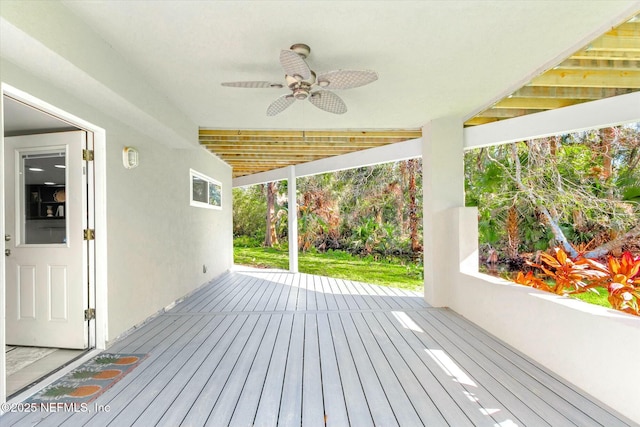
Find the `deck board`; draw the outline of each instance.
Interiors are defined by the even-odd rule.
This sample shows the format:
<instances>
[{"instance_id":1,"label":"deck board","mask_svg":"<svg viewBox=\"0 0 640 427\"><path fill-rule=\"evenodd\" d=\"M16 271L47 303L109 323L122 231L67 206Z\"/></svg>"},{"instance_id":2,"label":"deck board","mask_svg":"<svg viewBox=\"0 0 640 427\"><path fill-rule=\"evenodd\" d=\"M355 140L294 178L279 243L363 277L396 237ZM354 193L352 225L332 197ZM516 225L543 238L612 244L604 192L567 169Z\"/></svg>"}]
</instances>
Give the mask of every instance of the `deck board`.
<instances>
[{"instance_id":1,"label":"deck board","mask_svg":"<svg viewBox=\"0 0 640 427\"><path fill-rule=\"evenodd\" d=\"M269 426L277 424L284 380L286 364L294 318L293 314L287 313L282 318L276 341L264 384L253 424L256 426Z\"/></svg>"},{"instance_id":2,"label":"deck board","mask_svg":"<svg viewBox=\"0 0 640 427\"><path fill-rule=\"evenodd\" d=\"M276 344L279 331L282 324L282 315L271 315L270 322L253 364L250 369L245 383L236 405L229 423L230 426L239 427L249 427L253 425L255 416L263 389L267 373Z\"/></svg>"},{"instance_id":3,"label":"deck board","mask_svg":"<svg viewBox=\"0 0 640 427\"><path fill-rule=\"evenodd\" d=\"M173 308L145 322L110 346L109 352L149 353L148 358L94 402L98 405L109 405L111 412L67 413L8 413L0 418L2 426L202 426L396 426L629 426L633 423L448 309L430 308L416 292L325 277L279 271L248 270L229 272L192 293Z\"/></svg>"}]
</instances>

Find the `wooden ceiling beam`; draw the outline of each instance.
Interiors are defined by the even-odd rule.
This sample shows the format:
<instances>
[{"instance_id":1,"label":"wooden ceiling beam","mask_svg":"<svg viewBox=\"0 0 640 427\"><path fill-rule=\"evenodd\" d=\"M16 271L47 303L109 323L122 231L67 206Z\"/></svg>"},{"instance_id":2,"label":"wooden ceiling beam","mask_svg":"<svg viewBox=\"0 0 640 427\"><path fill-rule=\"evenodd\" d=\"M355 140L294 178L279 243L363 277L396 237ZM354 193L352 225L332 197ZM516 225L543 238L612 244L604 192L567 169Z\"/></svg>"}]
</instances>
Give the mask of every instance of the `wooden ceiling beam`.
<instances>
[{"instance_id":1,"label":"wooden ceiling beam","mask_svg":"<svg viewBox=\"0 0 640 427\"><path fill-rule=\"evenodd\" d=\"M626 58L616 61L612 60L598 59L594 58L584 59L571 58L562 62L562 63L555 68L562 69L575 69L588 70L592 69L611 70L627 70L636 71L640 70L640 55L638 58L630 59Z\"/></svg>"},{"instance_id":2,"label":"wooden ceiling beam","mask_svg":"<svg viewBox=\"0 0 640 427\"><path fill-rule=\"evenodd\" d=\"M494 117L481 117L475 116L464 123L465 126L473 126L485 124L494 122L499 120L498 118Z\"/></svg>"},{"instance_id":3,"label":"wooden ceiling beam","mask_svg":"<svg viewBox=\"0 0 640 427\"><path fill-rule=\"evenodd\" d=\"M296 162L312 160L320 158L333 157L335 155L328 155L320 153L314 154L290 153L288 155L276 154L268 152L270 153L252 154L225 154L220 156L227 162L231 163L234 162L245 162L249 163L254 162L278 162L282 161L289 162Z\"/></svg>"},{"instance_id":4,"label":"wooden ceiling beam","mask_svg":"<svg viewBox=\"0 0 640 427\"><path fill-rule=\"evenodd\" d=\"M200 144L209 147L214 147L228 145L252 147L250 146L289 147L310 147L327 146L350 147L357 149L361 147L373 147L385 145L392 143L402 142L407 139L372 139L374 140L360 139L343 140L337 139L321 139L309 138L302 140L263 139L261 138L241 140L228 138L220 139L213 139L213 137L200 138Z\"/></svg>"},{"instance_id":5,"label":"wooden ceiling beam","mask_svg":"<svg viewBox=\"0 0 640 427\"><path fill-rule=\"evenodd\" d=\"M560 98L567 99L572 98L590 100L595 100L613 96L621 95L633 92L633 89L623 88L601 88L579 87L566 87L532 86L526 86L514 92L511 97L530 98Z\"/></svg>"},{"instance_id":6,"label":"wooden ceiling beam","mask_svg":"<svg viewBox=\"0 0 640 427\"><path fill-rule=\"evenodd\" d=\"M606 50L592 51L583 50L576 53L569 58L572 59L589 59L608 60L612 61L637 60L639 59L640 55L638 52L632 51L610 51Z\"/></svg>"},{"instance_id":7,"label":"wooden ceiling beam","mask_svg":"<svg viewBox=\"0 0 640 427\"><path fill-rule=\"evenodd\" d=\"M537 110L529 109L503 108L497 109L491 108L479 114L475 117L483 117L504 118L508 118L517 117L522 115L545 111L541 109Z\"/></svg>"},{"instance_id":8,"label":"wooden ceiling beam","mask_svg":"<svg viewBox=\"0 0 640 427\"><path fill-rule=\"evenodd\" d=\"M319 149L323 148L332 149L354 149L352 150L371 148L386 145L385 143L361 142L348 143L336 142L329 143L297 142L291 142L287 143L266 141L244 142L236 142L224 141L214 142L209 141L201 143L201 145L212 150L224 149L228 147L242 149Z\"/></svg>"},{"instance_id":9,"label":"wooden ceiling beam","mask_svg":"<svg viewBox=\"0 0 640 427\"><path fill-rule=\"evenodd\" d=\"M630 33L626 35L616 35L611 33L607 33L589 44L584 50L589 51L619 51L640 52L640 35Z\"/></svg>"},{"instance_id":10,"label":"wooden ceiling beam","mask_svg":"<svg viewBox=\"0 0 640 427\"><path fill-rule=\"evenodd\" d=\"M640 71L596 70L580 70L558 69L552 69L533 79L529 86L580 87L609 88L627 88L640 89Z\"/></svg>"},{"instance_id":11,"label":"wooden ceiling beam","mask_svg":"<svg viewBox=\"0 0 640 427\"><path fill-rule=\"evenodd\" d=\"M539 98L517 97L513 96L504 99L493 106L494 109L506 108L511 109L545 110L560 108L576 104L587 101L589 100L584 99L560 98Z\"/></svg>"},{"instance_id":12,"label":"wooden ceiling beam","mask_svg":"<svg viewBox=\"0 0 640 427\"><path fill-rule=\"evenodd\" d=\"M310 149L302 150L280 149L258 150L247 150L242 148L232 149L228 148L214 151L210 150L212 152L220 156L249 155L258 155L263 153L267 153L270 155L289 155L293 153L304 151L307 155L335 155L346 154L355 150L333 149Z\"/></svg>"},{"instance_id":13,"label":"wooden ceiling beam","mask_svg":"<svg viewBox=\"0 0 640 427\"><path fill-rule=\"evenodd\" d=\"M333 131L317 131L312 130L302 131L257 130L235 130L203 129L199 129L199 136L217 136L240 137L248 137L252 138L257 137L272 138L276 137L304 139L311 138L360 138L364 139L387 138L397 138L407 140L421 137L421 129L403 130L382 130L360 131L343 131L339 130Z\"/></svg>"}]
</instances>

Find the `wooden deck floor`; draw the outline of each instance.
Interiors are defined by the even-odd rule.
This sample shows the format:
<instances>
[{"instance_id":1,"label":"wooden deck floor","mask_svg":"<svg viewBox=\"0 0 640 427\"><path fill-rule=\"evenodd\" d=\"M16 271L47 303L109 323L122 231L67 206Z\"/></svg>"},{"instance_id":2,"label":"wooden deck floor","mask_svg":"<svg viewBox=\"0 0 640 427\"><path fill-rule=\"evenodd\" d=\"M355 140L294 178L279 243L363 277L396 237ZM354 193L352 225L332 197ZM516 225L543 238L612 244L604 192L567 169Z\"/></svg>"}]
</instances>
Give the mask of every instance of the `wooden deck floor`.
<instances>
[{"instance_id":1,"label":"wooden deck floor","mask_svg":"<svg viewBox=\"0 0 640 427\"><path fill-rule=\"evenodd\" d=\"M113 345L108 352L150 353L144 362L93 403L109 406L110 412L6 414L0 418L2 426L176 426L422 426L623 426L631 423L451 311L427 307L420 295L405 291L316 276L283 272L235 271L224 275Z\"/></svg>"}]
</instances>

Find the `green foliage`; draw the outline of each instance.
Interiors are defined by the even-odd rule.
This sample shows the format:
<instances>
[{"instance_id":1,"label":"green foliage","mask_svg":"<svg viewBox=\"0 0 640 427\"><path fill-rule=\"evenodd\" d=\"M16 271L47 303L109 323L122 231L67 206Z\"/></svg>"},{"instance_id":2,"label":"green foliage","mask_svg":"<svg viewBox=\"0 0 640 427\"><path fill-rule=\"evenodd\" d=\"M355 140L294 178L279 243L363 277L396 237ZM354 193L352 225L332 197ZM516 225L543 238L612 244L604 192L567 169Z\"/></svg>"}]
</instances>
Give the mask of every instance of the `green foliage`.
<instances>
[{"instance_id":1,"label":"green foliage","mask_svg":"<svg viewBox=\"0 0 640 427\"><path fill-rule=\"evenodd\" d=\"M518 251L525 254L546 250L559 243L551 225L555 223L566 239L582 247L597 247L637 226L640 215L640 143L640 123L620 127L589 131L468 151L465 155L466 206L477 206L479 210L479 236L481 247L496 251L504 257L514 232L520 237ZM507 212L513 206L517 207L518 223L509 225Z\"/></svg>"},{"instance_id":2,"label":"green foliage","mask_svg":"<svg viewBox=\"0 0 640 427\"><path fill-rule=\"evenodd\" d=\"M365 256L371 254L378 258L393 256L404 256L410 259L420 258L420 254L413 251L409 226L411 201L409 192L411 172L406 162L397 162L300 178L297 183L298 199L298 227L299 247L302 252L337 250L347 251L353 254ZM243 189L234 189L234 237L246 236L260 240L264 238L266 206L265 195L259 185ZM421 208L422 190L420 161L415 172L415 210L417 214L417 223L421 228ZM287 214L283 207L276 215L276 227L279 237L285 237L287 230ZM279 200L285 199L286 188L282 181L278 186ZM422 239L419 227L417 235Z\"/></svg>"},{"instance_id":3,"label":"green foliage","mask_svg":"<svg viewBox=\"0 0 640 427\"><path fill-rule=\"evenodd\" d=\"M234 236L247 236L256 238L264 241L265 229L266 205L266 198L262 190L261 186L253 186L245 188L233 188L233 232Z\"/></svg>"}]
</instances>

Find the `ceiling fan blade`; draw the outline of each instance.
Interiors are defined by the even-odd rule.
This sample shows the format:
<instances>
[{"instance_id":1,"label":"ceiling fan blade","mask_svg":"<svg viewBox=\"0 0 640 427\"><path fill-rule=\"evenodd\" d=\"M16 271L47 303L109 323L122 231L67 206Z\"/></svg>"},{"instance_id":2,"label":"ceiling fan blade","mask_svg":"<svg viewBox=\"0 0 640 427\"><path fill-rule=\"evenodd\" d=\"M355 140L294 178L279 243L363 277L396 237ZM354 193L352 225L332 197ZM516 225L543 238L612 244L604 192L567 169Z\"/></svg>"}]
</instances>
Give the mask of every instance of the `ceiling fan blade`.
<instances>
[{"instance_id":1,"label":"ceiling fan blade","mask_svg":"<svg viewBox=\"0 0 640 427\"><path fill-rule=\"evenodd\" d=\"M339 96L332 92L325 90L319 90L311 93L308 99L314 105L320 109L331 113L338 114L344 114L347 110L346 104L344 102Z\"/></svg>"},{"instance_id":2,"label":"ceiling fan blade","mask_svg":"<svg viewBox=\"0 0 640 427\"><path fill-rule=\"evenodd\" d=\"M250 88L283 88L284 86L283 84L275 83L264 81L241 81L239 82L224 82L220 84L223 86L229 87Z\"/></svg>"},{"instance_id":3,"label":"ceiling fan blade","mask_svg":"<svg viewBox=\"0 0 640 427\"><path fill-rule=\"evenodd\" d=\"M336 70L320 74L317 78L317 84L324 89L347 89L359 87L370 83L378 79L378 75L375 71L365 70Z\"/></svg>"},{"instance_id":4,"label":"ceiling fan blade","mask_svg":"<svg viewBox=\"0 0 640 427\"><path fill-rule=\"evenodd\" d=\"M303 81L304 80L308 80L311 76L311 71L310 69L302 57L297 53L293 51L289 50L281 50L280 57L280 62L285 74L294 77L297 75L301 77Z\"/></svg>"},{"instance_id":5,"label":"ceiling fan blade","mask_svg":"<svg viewBox=\"0 0 640 427\"><path fill-rule=\"evenodd\" d=\"M274 101L269 106L267 110L267 116L274 116L280 113L286 109L295 101L295 97L291 94L287 94L282 96L281 96Z\"/></svg>"}]
</instances>

